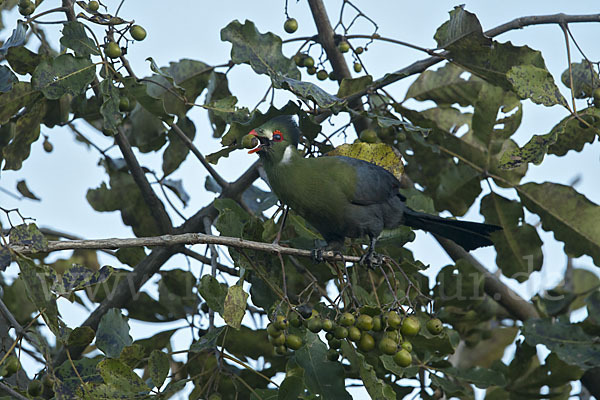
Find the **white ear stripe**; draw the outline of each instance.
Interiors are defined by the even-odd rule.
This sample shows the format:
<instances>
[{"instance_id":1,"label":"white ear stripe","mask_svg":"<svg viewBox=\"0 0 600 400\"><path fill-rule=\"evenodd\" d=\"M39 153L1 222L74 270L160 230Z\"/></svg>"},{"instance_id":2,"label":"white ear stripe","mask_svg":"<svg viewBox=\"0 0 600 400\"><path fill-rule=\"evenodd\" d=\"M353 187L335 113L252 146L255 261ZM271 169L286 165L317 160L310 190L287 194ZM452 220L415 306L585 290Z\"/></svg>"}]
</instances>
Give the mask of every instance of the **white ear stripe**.
<instances>
[{"instance_id":1,"label":"white ear stripe","mask_svg":"<svg viewBox=\"0 0 600 400\"><path fill-rule=\"evenodd\" d=\"M284 153L281 163L285 164L290 162L294 148L292 145L288 145L285 150Z\"/></svg>"}]
</instances>

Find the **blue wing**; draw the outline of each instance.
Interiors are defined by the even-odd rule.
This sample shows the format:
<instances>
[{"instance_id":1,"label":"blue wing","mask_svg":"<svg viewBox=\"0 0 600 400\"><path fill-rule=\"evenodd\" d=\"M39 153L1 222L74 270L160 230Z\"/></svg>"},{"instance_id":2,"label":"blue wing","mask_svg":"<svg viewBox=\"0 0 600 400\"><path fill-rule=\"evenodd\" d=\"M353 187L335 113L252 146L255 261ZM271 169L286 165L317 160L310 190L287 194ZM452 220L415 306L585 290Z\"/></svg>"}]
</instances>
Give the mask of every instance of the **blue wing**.
<instances>
[{"instance_id":1,"label":"blue wing","mask_svg":"<svg viewBox=\"0 0 600 400\"><path fill-rule=\"evenodd\" d=\"M393 174L381 167L363 160L344 156L333 156L336 158L352 166L356 173L356 188L351 203L358 205L368 205L382 203L387 201L394 196L399 196L404 201L407 199L399 193L400 183Z\"/></svg>"}]
</instances>

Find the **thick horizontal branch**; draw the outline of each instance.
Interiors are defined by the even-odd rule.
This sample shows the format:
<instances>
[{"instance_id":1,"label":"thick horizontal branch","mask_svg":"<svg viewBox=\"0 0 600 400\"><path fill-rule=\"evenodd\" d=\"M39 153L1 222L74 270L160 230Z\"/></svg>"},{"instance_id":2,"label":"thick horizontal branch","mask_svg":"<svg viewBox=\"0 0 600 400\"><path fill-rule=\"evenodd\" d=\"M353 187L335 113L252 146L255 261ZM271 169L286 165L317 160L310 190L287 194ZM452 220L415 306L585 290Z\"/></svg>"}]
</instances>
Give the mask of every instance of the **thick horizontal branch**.
<instances>
[{"instance_id":1,"label":"thick horizontal branch","mask_svg":"<svg viewBox=\"0 0 600 400\"><path fill-rule=\"evenodd\" d=\"M521 17L486 31L483 33L489 37L494 37L512 30L519 29L529 26L547 24L555 24L562 25L571 23L594 22L600 22L600 14L578 15L568 15L560 14ZM385 76L376 81L364 90L349 97L349 99L355 99L373 91L405 78L422 72L441 61L444 60L447 53L443 52L440 57L434 56L417 61L410 65Z\"/></svg>"},{"instance_id":2,"label":"thick horizontal branch","mask_svg":"<svg viewBox=\"0 0 600 400\"><path fill-rule=\"evenodd\" d=\"M200 233L187 233L175 235L165 235L152 237L130 238L116 238L80 240L48 241L47 252L66 250L85 249L89 250L110 249L114 249L145 246L150 247L165 247L200 244L224 245L230 247L261 251L303 257L311 257L313 253L309 250L305 250L286 247L280 245L251 241L233 237L208 235ZM23 254L33 253L35 251L32 246L14 245L9 245L10 249ZM340 259L338 255L331 251L323 252L323 259L328 260ZM361 257L351 256L345 256L344 260L350 262L358 262Z\"/></svg>"},{"instance_id":3,"label":"thick horizontal branch","mask_svg":"<svg viewBox=\"0 0 600 400\"><path fill-rule=\"evenodd\" d=\"M539 318L539 315L533 304L524 299L501 281L471 255L461 247L450 240L440 237L436 235L435 237L451 258L455 261L463 259L471 264L484 278L484 292L500 304L514 317L522 321L532 318Z\"/></svg>"}]
</instances>

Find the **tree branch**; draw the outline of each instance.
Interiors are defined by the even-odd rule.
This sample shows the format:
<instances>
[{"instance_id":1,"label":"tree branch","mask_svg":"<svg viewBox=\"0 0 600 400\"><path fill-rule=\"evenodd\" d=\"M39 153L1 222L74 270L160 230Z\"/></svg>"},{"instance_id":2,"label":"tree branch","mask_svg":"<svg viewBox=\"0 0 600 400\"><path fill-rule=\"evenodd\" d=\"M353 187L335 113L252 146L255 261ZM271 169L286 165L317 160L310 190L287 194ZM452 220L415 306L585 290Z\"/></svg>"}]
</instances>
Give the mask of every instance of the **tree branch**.
<instances>
[{"instance_id":1,"label":"tree branch","mask_svg":"<svg viewBox=\"0 0 600 400\"><path fill-rule=\"evenodd\" d=\"M487 37L494 37L515 29L521 29L527 26L546 24L562 24L588 22L600 22L600 14L578 15L555 14L551 15L532 16L517 18L507 23L503 24L484 32ZM387 75L373 82L373 84L361 91L347 98L351 100L362 97L368 93L381 88L405 78L422 72L441 61L449 54L444 51L439 58L435 56L417 61L410 65Z\"/></svg>"},{"instance_id":2,"label":"tree branch","mask_svg":"<svg viewBox=\"0 0 600 400\"><path fill-rule=\"evenodd\" d=\"M322 0L308 0L308 1L318 33L318 40L325 51L339 82L343 79L352 77L343 55L338 49L334 39L335 34L329 19ZM367 124L363 117L354 118L352 122L357 134L366 129ZM358 110L362 110L362 104L360 101L360 96L350 99L348 104L352 108Z\"/></svg>"},{"instance_id":3,"label":"tree branch","mask_svg":"<svg viewBox=\"0 0 600 400\"><path fill-rule=\"evenodd\" d=\"M217 245L224 245L230 247L246 249L304 257L312 257L312 251L287 247L275 244L245 240L237 237L217 236L200 233L185 233L183 234L133 238L117 238L82 240L48 241L46 252L80 249L114 249L146 246L151 247L164 247L169 248L175 246L200 244ZM8 245L9 249L22 254L30 254L35 252L32 246L14 245ZM323 258L327 260L339 260L339 255L332 251L323 252ZM350 262L358 262L361 257L353 256L344 256L344 260Z\"/></svg>"},{"instance_id":4,"label":"tree branch","mask_svg":"<svg viewBox=\"0 0 600 400\"><path fill-rule=\"evenodd\" d=\"M201 153L198 149L193 143L181 129L181 128L171 121L165 121L172 129L177 135L186 145L198 159L204 167L208 172L222 188L226 188L229 184L226 180L222 178Z\"/></svg>"},{"instance_id":5,"label":"tree branch","mask_svg":"<svg viewBox=\"0 0 600 400\"><path fill-rule=\"evenodd\" d=\"M152 277L173 254L184 251L182 245L156 248L138 264L116 288L113 295L105 299L88 317L80 326L88 326L96 330L103 315L111 308L121 308L129 302L134 294L138 292L144 283ZM258 177L258 162L256 162L237 180L224 189L219 197L236 199L240 200L242 194ZM190 218L180 227L174 230L178 234L203 231L203 218L207 216L213 220L217 215L217 209L212 204L203 208ZM54 360L55 367L61 365L66 359L66 353L64 347ZM71 357L76 358L81 357L81 351L72 350Z\"/></svg>"},{"instance_id":6,"label":"tree branch","mask_svg":"<svg viewBox=\"0 0 600 400\"><path fill-rule=\"evenodd\" d=\"M522 321L532 318L540 318L539 314L533 305L503 283L475 258L460 246L450 240L434 235L437 240L454 261L458 261L459 259L463 259L468 262L480 273L484 276L484 290L489 296L500 304L514 317Z\"/></svg>"},{"instance_id":7,"label":"tree branch","mask_svg":"<svg viewBox=\"0 0 600 400\"><path fill-rule=\"evenodd\" d=\"M136 158L128 141L121 128L119 128L115 136L115 140L119 147L123 155L134 180L139 188L145 201L148 206L160 232L163 233L169 233L173 231L172 223L164 207L164 205L158 198L152 189L139 163Z\"/></svg>"}]
</instances>

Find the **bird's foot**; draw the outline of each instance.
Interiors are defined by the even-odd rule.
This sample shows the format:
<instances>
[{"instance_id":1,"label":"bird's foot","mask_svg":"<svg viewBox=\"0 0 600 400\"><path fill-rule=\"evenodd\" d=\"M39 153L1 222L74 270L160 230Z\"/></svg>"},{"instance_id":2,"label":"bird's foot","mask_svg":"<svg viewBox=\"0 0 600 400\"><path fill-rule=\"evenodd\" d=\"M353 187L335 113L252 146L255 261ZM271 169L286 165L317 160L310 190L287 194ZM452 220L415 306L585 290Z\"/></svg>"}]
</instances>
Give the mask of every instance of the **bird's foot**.
<instances>
[{"instance_id":1,"label":"bird's foot","mask_svg":"<svg viewBox=\"0 0 600 400\"><path fill-rule=\"evenodd\" d=\"M373 251L369 251L366 253L362 255L359 261L359 264L364 265L368 268L370 269L374 269L382 265L383 264L384 256Z\"/></svg>"},{"instance_id":2,"label":"bird's foot","mask_svg":"<svg viewBox=\"0 0 600 400\"><path fill-rule=\"evenodd\" d=\"M315 264L321 263L324 261L323 254L324 249L322 248L315 248L311 250L311 258Z\"/></svg>"},{"instance_id":3,"label":"bird's foot","mask_svg":"<svg viewBox=\"0 0 600 400\"><path fill-rule=\"evenodd\" d=\"M311 252L311 257L314 263L321 263L325 261L323 254L325 250L325 249L321 247L322 248L314 248ZM335 261L339 256L339 258L343 263L344 261L344 257L341 251L337 250L333 250L334 259L332 260Z\"/></svg>"}]
</instances>

